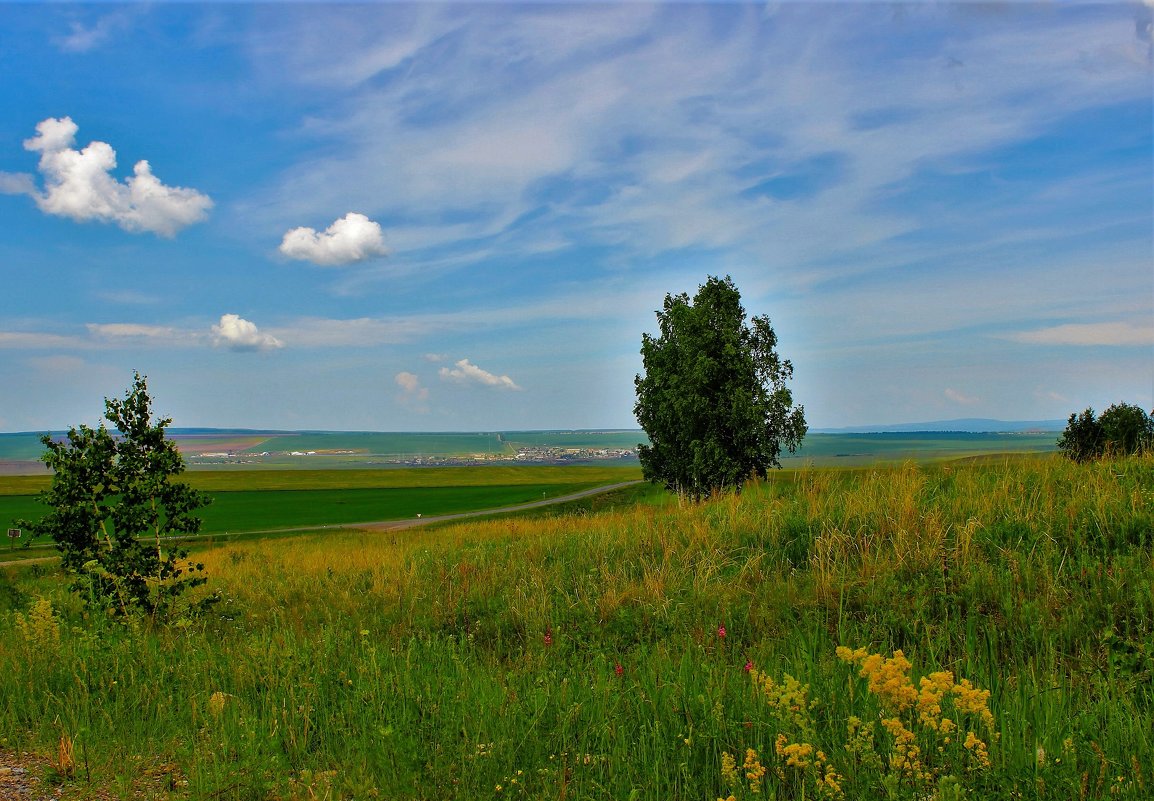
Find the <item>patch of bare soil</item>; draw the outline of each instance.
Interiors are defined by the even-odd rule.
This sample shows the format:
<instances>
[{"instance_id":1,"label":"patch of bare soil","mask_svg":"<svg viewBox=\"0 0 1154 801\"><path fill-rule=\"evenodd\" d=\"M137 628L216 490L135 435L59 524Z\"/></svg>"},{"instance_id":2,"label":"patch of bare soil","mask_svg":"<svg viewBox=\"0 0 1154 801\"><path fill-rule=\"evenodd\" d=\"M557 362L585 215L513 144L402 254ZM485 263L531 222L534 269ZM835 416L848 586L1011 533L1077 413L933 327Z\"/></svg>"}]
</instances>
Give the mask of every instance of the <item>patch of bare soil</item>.
<instances>
[{"instance_id":1,"label":"patch of bare soil","mask_svg":"<svg viewBox=\"0 0 1154 801\"><path fill-rule=\"evenodd\" d=\"M0 801L118 801L122 796L98 786L98 782L90 780L84 776L85 771L82 765L72 764L67 776L61 774L57 765L47 758L32 753L0 750ZM181 791L188 784L174 765L157 765L137 765L127 798L148 801L183 798Z\"/></svg>"},{"instance_id":2,"label":"patch of bare soil","mask_svg":"<svg viewBox=\"0 0 1154 801\"><path fill-rule=\"evenodd\" d=\"M0 801L58 801L60 788L44 782L43 778L50 769L48 761L27 753L19 753L0 750Z\"/></svg>"}]
</instances>

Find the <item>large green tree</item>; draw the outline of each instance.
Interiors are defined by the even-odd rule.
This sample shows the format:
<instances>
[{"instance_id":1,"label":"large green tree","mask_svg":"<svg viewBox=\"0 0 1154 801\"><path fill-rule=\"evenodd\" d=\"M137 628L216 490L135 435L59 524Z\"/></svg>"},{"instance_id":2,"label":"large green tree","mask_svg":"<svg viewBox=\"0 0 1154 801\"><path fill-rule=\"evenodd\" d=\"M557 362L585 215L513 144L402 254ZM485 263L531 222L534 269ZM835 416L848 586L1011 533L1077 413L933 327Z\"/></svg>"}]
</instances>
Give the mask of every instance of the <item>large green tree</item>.
<instances>
[{"instance_id":1,"label":"large green tree","mask_svg":"<svg viewBox=\"0 0 1154 801\"><path fill-rule=\"evenodd\" d=\"M659 336L643 335L641 351L645 373L635 378L637 398L634 414L650 440L638 449L645 478L695 501L723 489L739 490L749 478L766 476L770 467L781 467L779 457L783 447L794 453L807 431L803 406L795 406L786 382L793 377L792 363L778 356L776 336L767 316L746 317L738 289L730 278L710 277L691 300L686 293L666 296L662 312L658 310Z\"/></svg>"},{"instance_id":2,"label":"large green tree","mask_svg":"<svg viewBox=\"0 0 1154 801\"><path fill-rule=\"evenodd\" d=\"M115 435L102 422L96 429L83 425L69 431L66 440L59 441L47 435L41 438L47 450L42 458L53 473L51 484L38 498L51 509L37 522L23 524L35 536L51 536L61 553L63 569L73 576L73 589L79 591L89 603L123 615L140 612L156 617L166 616L184 590L204 583L203 565L184 561L188 551L166 541L172 537L197 533L202 522L194 513L209 502L208 496L175 479L184 471L183 459L172 441L164 435L170 419L153 420L145 378L135 373L133 385L122 399L105 399L105 418L115 426Z\"/></svg>"},{"instance_id":3,"label":"large green tree","mask_svg":"<svg viewBox=\"0 0 1154 801\"><path fill-rule=\"evenodd\" d=\"M1122 402L1112 405L1098 418L1092 408L1085 409L1081 414L1070 414L1067 426L1057 444L1060 451L1073 460L1080 462L1099 458L1105 455L1120 456L1133 454L1154 447L1154 419L1139 406Z\"/></svg>"}]
</instances>

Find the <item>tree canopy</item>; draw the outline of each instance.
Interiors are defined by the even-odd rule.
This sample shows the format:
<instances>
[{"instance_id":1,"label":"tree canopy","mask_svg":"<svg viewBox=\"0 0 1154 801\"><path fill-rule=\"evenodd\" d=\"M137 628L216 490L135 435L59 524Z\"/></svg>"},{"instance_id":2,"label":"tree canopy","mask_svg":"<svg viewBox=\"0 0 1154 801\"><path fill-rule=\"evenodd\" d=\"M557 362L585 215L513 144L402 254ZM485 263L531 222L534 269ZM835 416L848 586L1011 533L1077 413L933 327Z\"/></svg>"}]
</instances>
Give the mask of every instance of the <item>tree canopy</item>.
<instances>
[{"instance_id":1,"label":"tree canopy","mask_svg":"<svg viewBox=\"0 0 1154 801\"><path fill-rule=\"evenodd\" d=\"M62 567L73 576L73 589L81 592L89 603L122 614L142 612L155 616L166 615L182 591L205 582L200 564L181 563L188 551L177 546L166 548L166 538L199 532L201 521L194 513L209 502L208 496L174 479L185 470L183 460L173 442L164 436L169 419L152 420L151 404L145 378L135 373L133 385L123 399L105 399L105 418L115 426L115 435L101 423L96 429L83 425L71 429L63 442L46 435L40 438L47 450L42 458L53 472L51 485L38 499L52 509L37 522L23 524L35 536L51 536L62 555Z\"/></svg>"},{"instance_id":2,"label":"tree canopy","mask_svg":"<svg viewBox=\"0 0 1154 801\"><path fill-rule=\"evenodd\" d=\"M1078 414L1070 414L1067 426L1057 444L1060 451L1073 460L1080 462L1099 458L1106 455L1120 456L1132 454L1154 447L1154 419L1139 406L1126 403L1112 404L1099 418L1091 407Z\"/></svg>"},{"instance_id":3,"label":"tree canopy","mask_svg":"<svg viewBox=\"0 0 1154 801\"><path fill-rule=\"evenodd\" d=\"M638 448L644 476L683 496L700 499L723 489L739 490L750 477L765 477L770 467L781 467L779 459L783 447L794 453L807 431L803 406L795 406L786 382L792 378L793 364L777 355L777 338L767 316L746 317L738 289L730 278L709 277L691 301L687 294L667 295L662 310L657 312L660 335L643 334L641 351L645 373L635 377L637 398L634 414L650 440Z\"/></svg>"}]
</instances>

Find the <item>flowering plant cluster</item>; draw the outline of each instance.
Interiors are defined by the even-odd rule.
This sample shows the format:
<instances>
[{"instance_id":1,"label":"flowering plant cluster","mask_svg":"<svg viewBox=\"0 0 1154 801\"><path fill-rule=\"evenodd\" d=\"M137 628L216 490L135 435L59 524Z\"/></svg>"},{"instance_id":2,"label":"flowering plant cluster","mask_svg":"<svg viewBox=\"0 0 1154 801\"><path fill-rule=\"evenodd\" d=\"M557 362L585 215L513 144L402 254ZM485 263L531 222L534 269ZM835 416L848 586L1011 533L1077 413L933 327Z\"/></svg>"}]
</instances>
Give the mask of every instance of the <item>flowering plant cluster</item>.
<instances>
[{"instance_id":1,"label":"flowering plant cluster","mask_svg":"<svg viewBox=\"0 0 1154 801\"><path fill-rule=\"evenodd\" d=\"M857 696L865 706L875 698L876 708L845 720L845 743L823 750L818 734L842 726L829 720L814 720L823 708L810 694L810 687L787 674L779 680L746 664L756 697L766 704L776 730L771 748L746 747L743 759L726 751L721 754L721 778L730 793L728 801L765 794L777 798L844 798L849 790L893 797L948 798L961 787L961 780L987 771L991 766L990 746L1000 740L989 705L990 693L947 671L932 672L913 683L912 664L899 649L888 657L865 649L837 648L837 658L856 667L861 678L866 680L868 694Z\"/></svg>"}]
</instances>

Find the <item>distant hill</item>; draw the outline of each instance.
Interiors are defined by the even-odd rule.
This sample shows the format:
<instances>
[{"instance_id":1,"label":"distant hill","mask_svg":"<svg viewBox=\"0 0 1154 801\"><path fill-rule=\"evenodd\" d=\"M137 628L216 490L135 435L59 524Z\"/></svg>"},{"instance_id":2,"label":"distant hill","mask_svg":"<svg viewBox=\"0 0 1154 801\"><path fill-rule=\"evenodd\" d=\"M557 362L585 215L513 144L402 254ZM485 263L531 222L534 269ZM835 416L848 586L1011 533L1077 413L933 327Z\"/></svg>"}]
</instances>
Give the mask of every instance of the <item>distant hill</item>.
<instances>
[{"instance_id":1,"label":"distant hill","mask_svg":"<svg viewBox=\"0 0 1154 801\"><path fill-rule=\"evenodd\" d=\"M927 432L1011 433L1032 431L1055 432L1064 431L1066 424L1066 420L1006 421L983 418L963 418L950 420L928 422L810 429L815 433L832 433L836 434L853 433Z\"/></svg>"}]
</instances>

